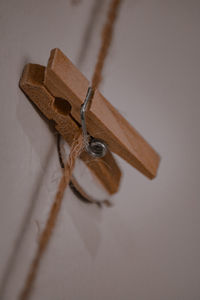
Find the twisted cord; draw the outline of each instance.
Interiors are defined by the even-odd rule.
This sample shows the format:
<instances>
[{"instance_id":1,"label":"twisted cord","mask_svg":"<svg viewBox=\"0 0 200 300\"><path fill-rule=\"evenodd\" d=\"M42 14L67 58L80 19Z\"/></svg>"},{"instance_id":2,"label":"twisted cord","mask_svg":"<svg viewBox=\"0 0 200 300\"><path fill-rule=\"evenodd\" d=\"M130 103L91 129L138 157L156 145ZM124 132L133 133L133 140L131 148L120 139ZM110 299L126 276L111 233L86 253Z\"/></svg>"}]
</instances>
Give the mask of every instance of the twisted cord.
<instances>
[{"instance_id":1,"label":"twisted cord","mask_svg":"<svg viewBox=\"0 0 200 300\"><path fill-rule=\"evenodd\" d=\"M120 6L121 0L111 0L110 5L107 16L107 19L102 31L101 42L101 47L100 47L93 75L92 80L92 87L94 91L98 87L101 82L102 78L102 72L106 57L107 57L109 48L112 41L113 33L113 29L117 15Z\"/></svg>"},{"instance_id":2,"label":"twisted cord","mask_svg":"<svg viewBox=\"0 0 200 300\"><path fill-rule=\"evenodd\" d=\"M82 151L84 147L84 143L83 138L81 131L80 132L76 139L72 145L68 159L65 165L64 172L59 184L55 199L50 210L48 218L44 229L40 237L37 250L34 258L31 264L27 277L26 277L24 286L19 298L21 300L26 300L29 298L34 282L36 278L41 259L47 247L53 232L56 222L61 206L65 190L69 183L75 164L76 160ZM99 85L101 81L102 77L102 72L106 57L108 53L108 50L112 40L113 30L114 23L116 19L117 13L121 0L111 0L106 22L103 28L101 45L98 56L97 61L92 79L92 88L95 90Z\"/></svg>"},{"instance_id":3,"label":"twisted cord","mask_svg":"<svg viewBox=\"0 0 200 300\"><path fill-rule=\"evenodd\" d=\"M40 237L37 251L33 260L30 266L29 272L26 278L24 288L20 296L20 300L26 300L29 296L38 271L39 264L44 253L48 245L51 235L52 235L61 206L65 190L69 183L75 164L76 159L80 154L83 148L83 139L81 131L79 135L76 139L72 145L70 153L64 169L62 177L59 184L55 199L50 210L46 224L44 229Z\"/></svg>"}]
</instances>

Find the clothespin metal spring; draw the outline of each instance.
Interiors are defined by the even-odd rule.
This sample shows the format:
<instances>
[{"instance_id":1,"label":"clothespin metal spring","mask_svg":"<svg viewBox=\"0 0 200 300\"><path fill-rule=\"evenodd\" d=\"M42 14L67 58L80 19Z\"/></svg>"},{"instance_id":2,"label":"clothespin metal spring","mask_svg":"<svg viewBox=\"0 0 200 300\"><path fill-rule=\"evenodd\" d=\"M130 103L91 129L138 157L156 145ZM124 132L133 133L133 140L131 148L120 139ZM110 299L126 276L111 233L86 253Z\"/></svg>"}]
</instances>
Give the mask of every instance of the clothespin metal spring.
<instances>
[{"instance_id":1,"label":"clothespin metal spring","mask_svg":"<svg viewBox=\"0 0 200 300\"><path fill-rule=\"evenodd\" d=\"M85 115L86 114L89 103L93 97L94 93L94 91L92 87L89 87L87 92L86 97L84 102L81 106L80 112L82 129L84 138L85 148L88 153L93 157L98 158L104 157L106 154L108 149L106 143L102 140L94 138L88 135L87 130Z\"/></svg>"}]
</instances>

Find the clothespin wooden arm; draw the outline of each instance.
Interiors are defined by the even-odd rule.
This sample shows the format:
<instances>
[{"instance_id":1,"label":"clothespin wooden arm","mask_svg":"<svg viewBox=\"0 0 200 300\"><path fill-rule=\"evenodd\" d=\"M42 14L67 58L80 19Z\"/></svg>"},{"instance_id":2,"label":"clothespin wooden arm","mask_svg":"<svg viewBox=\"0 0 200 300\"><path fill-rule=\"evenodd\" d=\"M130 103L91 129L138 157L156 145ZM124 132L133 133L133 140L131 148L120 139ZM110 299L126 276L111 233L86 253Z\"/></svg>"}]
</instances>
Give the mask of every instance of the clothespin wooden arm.
<instances>
[{"instance_id":1,"label":"clothespin wooden arm","mask_svg":"<svg viewBox=\"0 0 200 300\"><path fill-rule=\"evenodd\" d=\"M62 102L62 99L56 99L46 88L43 83L44 81L45 67L39 65L33 64L29 64L25 66L20 82L20 87L29 98L49 120L54 120L58 131L68 143L70 146L73 141L75 136L80 132L80 127L73 119L70 114L71 105ZM108 193L112 194L117 192L120 184L121 172L113 156L110 152L107 152L106 156L102 158L96 160L92 159L88 153L84 151L81 155L80 158L85 162L87 166L101 183L108 192Z\"/></svg>"},{"instance_id":2,"label":"clothespin wooden arm","mask_svg":"<svg viewBox=\"0 0 200 300\"><path fill-rule=\"evenodd\" d=\"M98 90L96 90L93 99L91 107L87 114L87 126L89 134L94 137L102 139L107 143L110 150L111 151L117 154L149 178L153 179L156 175L160 159L159 155L157 153L145 140L126 120L102 95ZM80 108L84 101L89 84L88 80L85 77L72 63L59 49L53 49L51 53L47 68L46 68L44 84L54 97L59 97L64 99L71 104L71 114L76 121L80 123Z\"/></svg>"}]
</instances>

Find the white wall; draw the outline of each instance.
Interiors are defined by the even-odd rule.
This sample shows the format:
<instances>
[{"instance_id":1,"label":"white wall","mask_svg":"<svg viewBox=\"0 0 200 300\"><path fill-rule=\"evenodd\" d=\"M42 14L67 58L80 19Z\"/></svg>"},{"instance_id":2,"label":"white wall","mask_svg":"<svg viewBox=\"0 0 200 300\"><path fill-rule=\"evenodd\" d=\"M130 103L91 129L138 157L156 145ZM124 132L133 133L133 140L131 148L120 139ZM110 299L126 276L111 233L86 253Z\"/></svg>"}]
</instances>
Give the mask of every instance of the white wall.
<instances>
[{"instance_id":1,"label":"white wall","mask_svg":"<svg viewBox=\"0 0 200 300\"><path fill-rule=\"evenodd\" d=\"M124 175L119 193L112 199L114 207L101 210L94 206L82 203L67 189L58 222L48 249L43 259L31 299L66 300L111 300L131 299L144 300L200 300L200 243L199 162L200 144L199 139L200 87L200 2L196 0L124 0L116 27L114 40L106 66L101 91L161 154L162 159L157 178L152 181L148 180L119 158ZM99 46L100 31L105 17L108 1L80 0L78 5L72 5L73 1L0 0L0 88L1 92L0 127L1 186L0 211L0 278L1 282L0 299L15 300L21 289L30 263L37 246L38 235L44 225L61 174L56 151L55 139L48 127L31 105L17 86L25 63L30 62L46 65L51 48L60 47L84 73L90 80ZM83 165L79 163L75 173L89 176ZM98 7L98 12L92 17L95 7ZM89 178L88 188L94 180ZM84 38L88 38L87 48Z\"/></svg>"}]
</instances>

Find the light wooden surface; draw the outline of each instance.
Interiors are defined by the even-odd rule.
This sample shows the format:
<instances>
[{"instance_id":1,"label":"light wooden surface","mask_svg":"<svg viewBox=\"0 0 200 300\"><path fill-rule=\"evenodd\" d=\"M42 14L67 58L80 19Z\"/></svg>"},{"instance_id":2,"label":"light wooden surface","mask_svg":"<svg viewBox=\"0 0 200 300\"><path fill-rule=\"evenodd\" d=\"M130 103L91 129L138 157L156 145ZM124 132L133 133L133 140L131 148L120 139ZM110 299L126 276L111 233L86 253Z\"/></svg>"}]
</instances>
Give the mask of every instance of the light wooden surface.
<instances>
[{"instance_id":1,"label":"light wooden surface","mask_svg":"<svg viewBox=\"0 0 200 300\"><path fill-rule=\"evenodd\" d=\"M87 125L89 133L94 137L102 139L107 143L110 150L111 151L117 154L145 175L151 179L156 176L160 158L156 152L144 139L126 120L97 90L94 95L91 106L87 114ZM71 114L80 124L80 108L84 101L89 86L89 82L85 77L59 49L52 50L46 70L44 83L47 88L54 96L63 98L71 104Z\"/></svg>"},{"instance_id":2,"label":"light wooden surface","mask_svg":"<svg viewBox=\"0 0 200 300\"><path fill-rule=\"evenodd\" d=\"M29 98L49 120L53 120L55 123L55 127L67 142L71 146L74 140L74 138L78 133L80 128L76 122L72 119L70 113L70 106L68 110L65 102L64 106L62 103L62 99L55 99L44 86L44 81L45 67L38 65L32 64L28 64L24 69L20 82L20 86L21 88ZM80 156L80 157L86 164L98 179L107 191L108 193L113 194L117 192L119 188L120 180L121 176L121 172L112 154L108 151L104 158L93 160L88 153L84 151ZM56 100L58 101L58 108L56 105Z\"/></svg>"}]
</instances>

